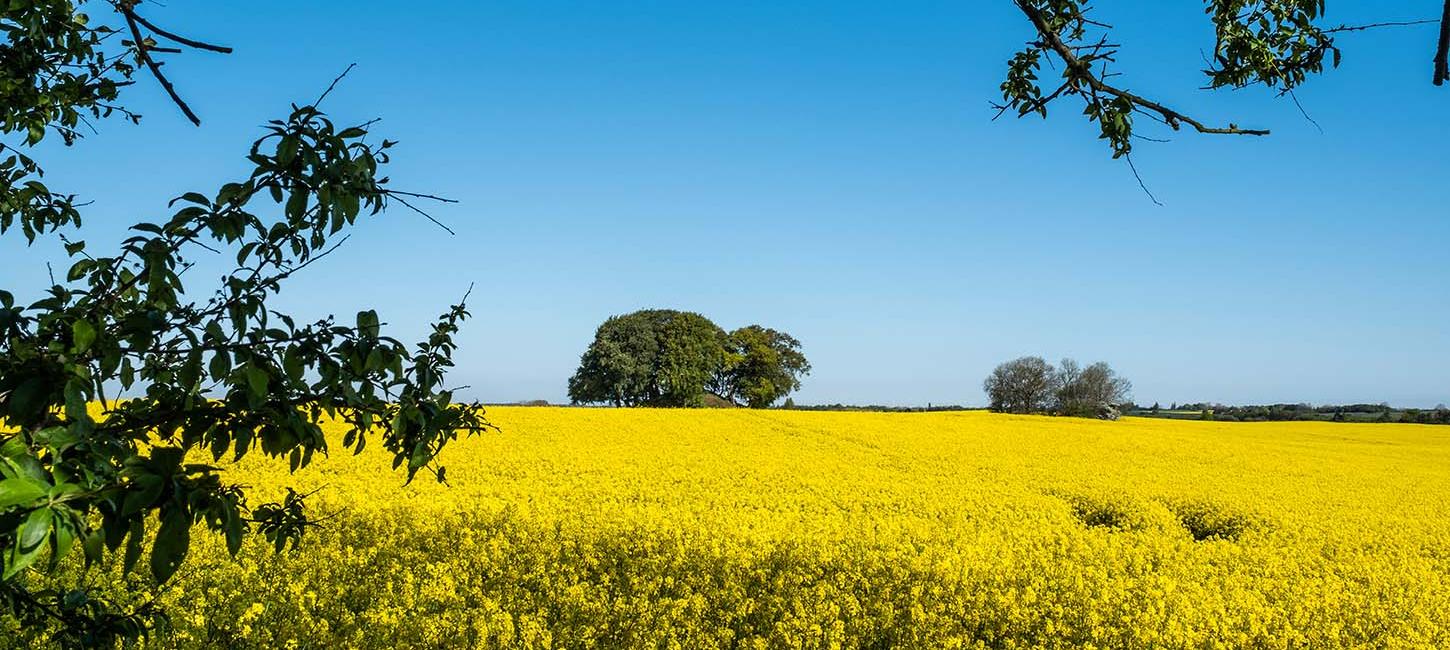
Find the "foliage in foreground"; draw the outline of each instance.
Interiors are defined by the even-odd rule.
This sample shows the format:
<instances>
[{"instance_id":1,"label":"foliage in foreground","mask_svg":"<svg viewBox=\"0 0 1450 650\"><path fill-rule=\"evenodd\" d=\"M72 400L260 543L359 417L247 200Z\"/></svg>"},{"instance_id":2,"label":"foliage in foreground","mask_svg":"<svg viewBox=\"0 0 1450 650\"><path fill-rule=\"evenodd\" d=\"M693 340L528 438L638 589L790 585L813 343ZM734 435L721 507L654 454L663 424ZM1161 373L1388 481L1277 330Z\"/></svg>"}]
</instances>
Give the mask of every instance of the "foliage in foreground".
<instances>
[{"instance_id":1,"label":"foliage in foreground","mask_svg":"<svg viewBox=\"0 0 1450 650\"><path fill-rule=\"evenodd\" d=\"M315 107L324 97L268 124L245 158L251 172L205 192L187 192L170 202L170 216L137 224L115 250L101 251L67 235L81 224L83 202L45 186L40 165L16 146L32 149L50 134L71 145L79 136L78 125L119 113L135 121L137 116L114 104L133 72L144 65L191 120L198 121L162 74L154 56L179 49L157 46L157 37L194 49L229 50L172 34L140 16L134 0L107 3L123 27L101 25L66 1L8 2L0 19L0 132L24 136L0 162L0 235L23 235L30 244L60 242L73 262L51 287L0 289L0 610L68 645L105 646L143 634L167 613L148 600L118 608L114 592L84 573L58 583L41 577L79 555L88 566L118 558L124 572L144 562L152 579L163 584L184 565L197 527L235 556L254 532L277 550L298 545L311 523L297 491L257 504L242 485L225 479L219 461L259 456L295 472L329 449L363 451L370 438L409 479L422 470L445 476L433 459L460 432L487 428L480 405L457 405L444 382L455 345L452 337L468 313L462 303L451 308L416 347L384 335L376 312L360 311L353 322L302 322L268 306L289 278L337 249L356 222L419 195L392 189L382 171L394 142L370 140L369 124L340 128ZM224 272L219 287L204 287L182 279L201 258ZM323 422L345 423L346 432L329 440Z\"/></svg>"},{"instance_id":2,"label":"foliage in foreground","mask_svg":"<svg viewBox=\"0 0 1450 650\"><path fill-rule=\"evenodd\" d=\"M289 477L284 467L248 457L235 473L266 495L319 488L316 507L332 515L310 544L285 554L243 553L233 562L219 539L201 536L161 603L188 605L160 647L538 648L585 647L772 648L900 647L1301 648L1430 648L1450 645L1450 442L1434 427L1294 423L1253 425L1135 419L1114 423L971 413L908 414L516 408L489 411L504 433L461 440L443 454L455 484L450 488L420 481L403 490L375 470L387 455L370 447L360 456L332 455ZM134 588L136 600L150 597L150 579L102 572L93 581ZM335 440L346 427L326 425ZM0 622L0 639L15 630Z\"/></svg>"},{"instance_id":3,"label":"foliage in foreground","mask_svg":"<svg viewBox=\"0 0 1450 650\"><path fill-rule=\"evenodd\" d=\"M1246 128L1235 123L1211 124L1152 97L1137 93L1118 78L1121 43L1112 26L1122 14L1133 11L1127 3L1116 8L1120 15L1105 19L1096 15L1091 0L1011 0L1031 26L1035 37L1009 60L997 114L1038 115L1046 119L1049 107L1061 101L1081 105L1081 114L1098 127L1100 137L1110 148L1115 159L1131 155L1136 140L1156 140L1136 132L1138 117L1146 117L1172 131L1191 130L1208 135L1268 136L1268 129ZM1326 0L1207 0L1205 13L1214 36L1212 48L1205 48L1201 70L1204 89L1242 89L1259 85L1299 104L1293 92L1312 78L1340 65L1342 53L1337 41L1341 36L1370 29L1438 26L1438 39L1433 39L1433 84L1440 87L1450 81L1450 0L1424 2L1425 17L1414 21L1391 16L1380 22L1355 25L1328 23Z\"/></svg>"}]
</instances>

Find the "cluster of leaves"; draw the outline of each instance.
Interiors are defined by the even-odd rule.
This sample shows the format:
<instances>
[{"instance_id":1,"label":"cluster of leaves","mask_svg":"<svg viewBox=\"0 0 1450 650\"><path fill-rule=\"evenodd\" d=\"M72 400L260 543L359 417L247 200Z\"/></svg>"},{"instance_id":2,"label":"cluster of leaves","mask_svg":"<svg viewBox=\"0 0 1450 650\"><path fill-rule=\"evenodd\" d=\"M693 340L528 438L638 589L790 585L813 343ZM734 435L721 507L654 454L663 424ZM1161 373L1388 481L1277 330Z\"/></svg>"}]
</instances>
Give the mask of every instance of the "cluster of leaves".
<instances>
[{"instance_id":1,"label":"cluster of leaves","mask_svg":"<svg viewBox=\"0 0 1450 650\"><path fill-rule=\"evenodd\" d=\"M233 555L249 533L259 533L279 550L298 543L311 525L302 495L289 491L284 502L250 505L245 490L225 482L219 462L255 453L282 459L295 471L329 449L320 424L330 418L348 424L343 446L356 453L377 440L411 481L421 471L446 479L435 457L462 433L489 429L480 404L458 404L445 383L460 323L470 315L462 301L438 319L427 339L412 346L382 334L378 314L367 309L346 325L331 317L305 324L268 306L287 279L337 249L359 219L421 195L391 189L381 171L393 142L371 143L368 123L340 129L316 107L294 105L287 119L271 121L249 152L250 175L208 193L189 192L173 200L169 219L137 224L114 255L93 256L84 242L58 235L73 263L61 280L28 305L0 288L0 607L27 623L49 626L66 645L105 645L142 634L163 613L151 607L125 612L84 589L34 591L28 586L27 571L54 568L80 548L87 566L118 553L127 573L145 556L152 578L165 583L184 562L196 524L224 537ZM226 51L171 34L134 14L134 1L111 2L134 36L110 52L101 47L117 30L96 26L69 1L10 2L0 23L9 40L0 50L0 132L23 136L0 166L0 235L17 226L28 242L81 221L77 203L39 183L40 168L17 147L34 147L52 130L73 144L77 123L119 112L134 121L138 116L112 104L139 62L148 66L194 122L150 56L170 50L139 34L140 25L189 46ZM201 255L218 256L230 267L209 299L190 301L182 278Z\"/></svg>"},{"instance_id":2,"label":"cluster of leaves","mask_svg":"<svg viewBox=\"0 0 1450 650\"><path fill-rule=\"evenodd\" d=\"M1310 75L1322 72L1327 61L1336 68L1341 60L1341 53L1330 33L1314 24L1325 14L1325 0L1211 0L1207 10L1215 27L1216 37L1212 66L1205 70L1212 88L1228 87L1237 88L1259 84L1287 93L1303 83Z\"/></svg>"},{"instance_id":3,"label":"cluster of leaves","mask_svg":"<svg viewBox=\"0 0 1450 650\"><path fill-rule=\"evenodd\" d=\"M0 20L0 31L6 38L0 49L0 133L21 135L22 146L35 146L54 131L68 144L75 142L87 117L100 119L120 109L112 103L135 69L129 49L110 53L102 43L116 32L108 26L91 24L91 17L78 11L69 0L35 0L8 3ZM52 192L41 179L43 172L37 162L12 145L0 143L6 157L0 161L0 233L18 225L29 240L48 230L80 222L74 196ZM125 112L132 121L140 116Z\"/></svg>"},{"instance_id":4,"label":"cluster of leaves","mask_svg":"<svg viewBox=\"0 0 1450 650\"><path fill-rule=\"evenodd\" d=\"M683 407L704 405L704 386L724 362L723 331L708 319L697 313L672 310L649 309L607 319L597 330L595 340L582 356L579 369L569 381L569 397L576 403L609 403L619 406L660 406Z\"/></svg>"},{"instance_id":5,"label":"cluster of leaves","mask_svg":"<svg viewBox=\"0 0 1450 650\"><path fill-rule=\"evenodd\" d=\"M1111 26L1090 18L1090 0L1012 0L1034 28L1036 37L1008 61L1006 77L1000 87L1004 101L996 106L999 116L1011 111L1021 118L1033 113L1045 118L1049 104L1063 97L1075 97L1083 103L1082 113L1099 127L1099 137L1108 143L1114 158L1130 156L1136 137L1134 117L1145 116L1175 131L1188 127L1205 134L1268 135L1268 130L1243 128L1237 125L1211 126L1160 102L1125 89L1111 79L1120 74L1112 70L1120 45L1109 41ZM1205 72L1209 89L1263 85L1288 95L1308 78L1340 63L1341 53L1333 38L1336 33L1384 27L1426 24L1437 21L1425 20L1327 28L1318 25L1325 13L1325 0L1207 0L1206 10L1216 34L1213 56ZM1039 75L1045 60L1061 64L1061 83L1053 90L1045 93ZM1450 46L1450 2L1446 3L1440 50L1436 58L1438 71Z\"/></svg>"},{"instance_id":6,"label":"cluster of leaves","mask_svg":"<svg viewBox=\"0 0 1450 650\"><path fill-rule=\"evenodd\" d=\"M1117 49L1098 28L1106 27L1088 18L1091 6L1082 0L1015 0L1039 32L1039 39L1029 43L1009 61L1006 80L1000 85L1004 103L997 106L1000 115L1011 110L1021 117L1034 113L1045 118L1052 102L1064 96L1078 97L1083 103L1082 113L1099 126L1101 139L1107 140L1115 158L1127 155L1132 151L1134 103L1123 95L1111 93L1101 79L1110 76L1106 66L1115 60ZM1044 59L1056 58L1062 63L1061 82L1052 92L1044 94L1039 76ZM1094 67L1102 67L1100 72L1094 72Z\"/></svg>"},{"instance_id":7,"label":"cluster of leaves","mask_svg":"<svg viewBox=\"0 0 1450 650\"><path fill-rule=\"evenodd\" d=\"M811 369L800 349L800 342L787 334L753 324L728 333L699 313L652 309L609 318L598 328L594 341L582 356L579 368L569 382L569 396L574 403L607 403L619 406L694 407L706 405L709 396L764 409L800 387L800 377Z\"/></svg>"},{"instance_id":8,"label":"cluster of leaves","mask_svg":"<svg viewBox=\"0 0 1450 650\"><path fill-rule=\"evenodd\" d=\"M766 408L800 388L802 376L810 373L811 366L800 350L800 342L789 334L757 325L750 325L731 332L726 339L726 363L713 380L712 389L716 394L741 402L752 408Z\"/></svg>"},{"instance_id":9,"label":"cluster of leaves","mask_svg":"<svg viewBox=\"0 0 1450 650\"><path fill-rule=\"evenodd\" d=\"M393 143L368 144L363 126L338 130L316 107L295 107L288 121L273 121L248 156L255 169L247 179L223 185L212 197L190 192L173 202L184 205L165 223L140 223L115 257L91 257L82 241L66 243L75 260L62 284L31 306L18 306L11 293L0 291L0 418L6 425L0 450L0 545L6 582L13 580L48 548L52 564L66 556L75 540L83 540L89 561L124 545L127 568L141 555L145 522L154 515L160 523L148 564L158 582L170 578L185 556L192 524L200 522L225 535L233 553L252 523L280 548L310 525L296 495L250 514L243 491L221 483L218 466L182 462L193 450L207 450L216 459L241 457L253 450L286 460L294 471L328 448L319 423L338 417L352 427L342 443L356 452L375 434L410 480L422 469L445 475L433 462L444 445L462 432L487 428L480 405L458 405L442 382L455 346L453 336L468 313L461 303L442 317L427 340L412 348L381 333L377 313L361 311L350 326L328 319L305 325L266 306L286 279L342 244L337 235L363 215L380 213L393 193L377 175ZM204 303L183 302L182 276L192 252L225 249L234 251L235 266L212 297ZM124 401L107 399L108 387L130 394ZM107 405L101 415L87 408L93 400Z\"/></svg>"}]
</instances>

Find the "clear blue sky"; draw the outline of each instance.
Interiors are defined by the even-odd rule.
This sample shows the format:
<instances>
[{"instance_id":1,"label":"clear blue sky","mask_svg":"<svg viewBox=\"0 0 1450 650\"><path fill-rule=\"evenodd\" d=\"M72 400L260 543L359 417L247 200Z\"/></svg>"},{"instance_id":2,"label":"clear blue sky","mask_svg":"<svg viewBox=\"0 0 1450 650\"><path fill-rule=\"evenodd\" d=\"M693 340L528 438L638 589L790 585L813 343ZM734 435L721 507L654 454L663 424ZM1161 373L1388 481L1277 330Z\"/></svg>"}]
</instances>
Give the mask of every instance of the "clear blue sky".
<instances>
[{"instance_id":1,"label":"clear blue sky","mask_svg":"<svg viewBox=\"0 0 1450 650\"><path fill-rule=\"evenodd\" d=\"M698 310L728 329L756 321L797 335L815 367L798 402L983 404L980 380L999 361L1026 354L1109 361L1135 382L1137 401L1310 402L1385 401L1415 407L1450 401L1450 254L1450 90L1430 87L1431 27L1344 36L1345 64L1298 93L1324 133L1263 90L1205 93L1198 71L1212 35L1199 3L1101 1L1098 18L1118 24L1125 84L1208 120L1274 128L1266 140L1177 134L1169 145L1141 144L1135 161L1164 207L1154 206L1067 103L1049 120L990 120L1005 62L1031 30L1008 2L533 2L327 3L170 1L147 9L159 25L237 47L232 57L190 52L166 68L206 123L193 129L145 77L128 98L146 116L140 128L113 121L73 150L47 151L53 187L74 187L94 201L85 238L101 246L137 220L161 218L167 198L246 173L242 155L263 122L314 96L351 61L360 65L324 106L341 120L385 119L376 132L401 141L391 174L399 187L448 195L462 203L437 209L456 238L401 210L360 227L349 245L283 292L282 306L314 317L374 305L399 335L418 336L436 313L477 283L455 379L484 400L564 399L566 380L603 318L646 306ZM52 239L29 250L11 236L0 242L0 287L37 286L59 247ZM1434 17L1438 2L1330 2L1331 20L1347 22Z\"/></svg>"}]
</instances>

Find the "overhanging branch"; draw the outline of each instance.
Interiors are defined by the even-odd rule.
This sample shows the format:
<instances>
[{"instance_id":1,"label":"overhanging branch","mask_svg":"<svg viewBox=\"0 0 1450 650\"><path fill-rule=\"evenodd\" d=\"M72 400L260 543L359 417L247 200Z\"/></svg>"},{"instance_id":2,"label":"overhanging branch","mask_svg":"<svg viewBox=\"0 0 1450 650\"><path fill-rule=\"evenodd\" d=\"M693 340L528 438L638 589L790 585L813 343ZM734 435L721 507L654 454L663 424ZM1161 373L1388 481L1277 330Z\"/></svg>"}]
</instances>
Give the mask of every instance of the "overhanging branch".
<instances>
[{"instance_id":1,"label":"overhanging branch","mask_svg":"<svg viewBox=\"0 0 1450 650\"><path fill-rule=\"evenodd\" d=\"M121 1L114 5L124 18L131 36L138 57L166 92L170 98L193 124L199 126L201 122L198 116L180 96L171 82L160 69L160 65L152 55L152 52L167 52L176 53L181 51L175 48L164 48L149 44L141 31L142 25L159 35L177 43L193 48L222 53L232 53L232 48L206 43L183 37L158 27L135 13L134 8L134 1Z\"/></svg>"},{"instance_id":2,"label":"overhanging branch","mask_svg":"<svg viewBox=\"0 0 1450 650\"><path fill-rule=\"evenodd\" d=\"M1030 20L1041 38L1043 44L1060 58L1068 69L1067 74L1076 77L1091 87L1094 91L1125 100L1135 106L1159 114L1168 125L1176 130L1182 124L1186 124L1201 133L1210 134L1261 136L1269 135L1271 131L1262 129L1243 129L1232 123L1223 127L1213 127L1170 107L1107 83L1077 56L1075 49L1064 42L1057 30L1052 28L1041 11L1031 4L1030 0L1017 0L1016 4Z\"/></svg>"},{"instance_id":3,"label":"overhanging branch","mask_svg":"<svg viewBox=\"0 0 1450 650\"><path fill-rule=\"evenodd\" d=\"M1435 65L1433 83L1438 87L1450 81L1450 0L1446 0L1443 10L1435 59Z\"/></svg>"}]
</instances>

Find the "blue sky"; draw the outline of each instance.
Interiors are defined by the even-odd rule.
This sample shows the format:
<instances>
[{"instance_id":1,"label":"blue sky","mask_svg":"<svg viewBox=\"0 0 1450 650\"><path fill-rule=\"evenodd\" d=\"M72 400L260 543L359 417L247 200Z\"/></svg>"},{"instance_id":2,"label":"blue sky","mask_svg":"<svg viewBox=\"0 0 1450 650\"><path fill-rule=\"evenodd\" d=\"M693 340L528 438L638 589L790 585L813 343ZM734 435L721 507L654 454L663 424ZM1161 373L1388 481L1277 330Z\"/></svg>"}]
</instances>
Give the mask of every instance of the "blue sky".
<instances>
[{"instance_id":1,"label":"blue sky","mask_svg":"<svg viewBox=\"0 0 1450 650\"><path fill-rule=\"evenodd\" d=\"M727 329L758 322L796 335L815 367L797 402L983 404L980 381L996 362L1026 354L1108 361L1135 382L1137 401L1312 402L1384 401L1417 407L1450 401L1449 275L1450 90L1430 87L1431 27L1346 35L1344 65L1298 92L1322 132L1265 90L1207 93L1197 73L1212 35L1199 3L1100 2L1098 18L1118 25L1124 84L1206 120L1274 128L1264 140L1174 134L1170 144L1141 143L1134 160L1163 207L1153 205L1068 103L1047 120L990 120L1005 62L1031 31L1008 1L861 3L470 2L396 3L171 2L147 9L161 26L236 47L236 54L171 56L168 73L205 121L200 129L188 125L148 79L130 91L129 105L146 115L140 128L113 121L75 148L46 150L52 187L73 187L95 200L84 237L99 247L137 221L160 219L167 198L246 173L242 155L264 121L314 97L350 62L359 66L323 107L342 121L384 118L375 132L400 141L391 175L398 186L460 199L435 213L459 233L455 238L403 210L364 224L347 246L286 288L280 306L312 317L375 306L399 336L420 335L433 316L476 284L455 378L485 401L564 400L566 381L603 318L647 306L699 310ZM35 287L60 248L53 239L28 248L11 236L0 242L0 287ZM1330 2L1330 21L1350 23L1434 17L1437 2Z\"/></svg>"}]
</instances>

